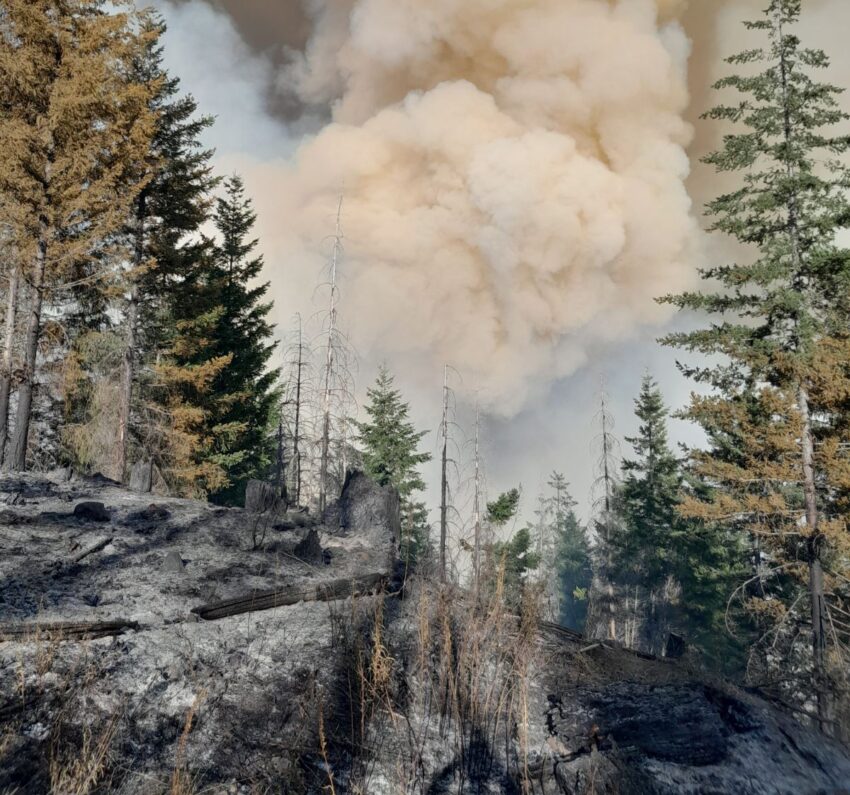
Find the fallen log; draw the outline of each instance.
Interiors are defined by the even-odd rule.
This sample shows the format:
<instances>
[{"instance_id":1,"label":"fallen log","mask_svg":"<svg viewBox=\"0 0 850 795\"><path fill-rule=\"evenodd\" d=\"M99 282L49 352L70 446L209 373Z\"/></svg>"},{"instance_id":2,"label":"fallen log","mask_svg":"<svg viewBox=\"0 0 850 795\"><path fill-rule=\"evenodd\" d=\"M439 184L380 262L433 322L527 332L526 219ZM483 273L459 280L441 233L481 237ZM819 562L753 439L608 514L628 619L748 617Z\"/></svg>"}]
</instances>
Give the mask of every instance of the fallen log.
<instances>
[{"instance_id":1,"label":"fallen log","mask_svg":"<svg viewBox=\"0 0 850 795\"><path fill-rule=\"evenodd\" d=\"M128 631L139 629L139 623L123 620L102 622L15 623L0 624L0 641L72 641L96 639L121 635Z\"/></svg>"},{"instance_id":2,"label":"fallen log","mask_svg":"<svg viewBox=\"0 0 850 795\"><path fill-rule=\"evenodd\" d=\"M236 615L273 609L278 607L295 605L301 602L324 601L332 601L353 596L363 596L380 590L387 582L387 574L371 574L360 577L342 579L317 584L306 589L302 586L287 586L271 591L255 591L245 596L203 605L192 609L192 613L207 621L217 620Z\"/></svg>"}]
</instances>

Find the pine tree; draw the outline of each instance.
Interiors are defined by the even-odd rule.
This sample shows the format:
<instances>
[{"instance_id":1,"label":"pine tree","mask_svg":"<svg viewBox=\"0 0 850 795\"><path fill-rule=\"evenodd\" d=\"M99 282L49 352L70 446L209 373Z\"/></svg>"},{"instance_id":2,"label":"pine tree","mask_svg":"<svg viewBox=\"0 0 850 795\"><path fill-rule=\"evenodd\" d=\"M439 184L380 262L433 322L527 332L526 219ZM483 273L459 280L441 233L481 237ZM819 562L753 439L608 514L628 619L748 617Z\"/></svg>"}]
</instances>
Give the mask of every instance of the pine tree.
<instances>
[{"instance_id":1,"label":"pine tree","mask_svg":"<svg viewBox=\"0 0 850 795\"><path fill-rule=\"evenodd\" d=\"M156 125L147 155L137 166L148 174L148 181L134 200L125 230L131 255L122 285L124 350L121 365L118 435L118 457L123 476L134 452L145 458L153 457L147 424L139 415L143 410L146 393L143 382L149 381L151 356L161 356L165 336L162 325L169 299L167 288L173 285L176 268L174 250L185 243L185 236L195 232L206 219L209 205L207 195L216 185L208 163L212 153L200 147L197 137L214 121L209 117L196 117L197 105L191 96L179 97L179 80L170 76L164 68L162 40L167 27L159 15L153 14L145 18L146 46L134 61L130 79L157 86L149 105L156 118ZM147 444L140 449L141 435L147 436Z\"/></svg>"},{"instance_id":2,"label":"pine tree","mask_svg":"<svg viewBox=\"0 0 850 795\"><path fill-rule=\"evenodd\" d=\"M418 470L419 466L431 460L430 454L418 452L419 444L427 432L417 431L409 420L409 406L394 385L394 378L385 366L381 366L375 384L367 390L368 405L364 408L370 420L354 423L362 450L363 463L366 471L380 486L390 485L398 491L401 502L402 536L402 557L411 563L426 549L428 542L427 514L422 503L415 500L414 495L424 489L425 485Z\"/></svg>"},{"instance_id":3,"label":"pine tree","mask_svg":"<svg viewBox=\"0 0 850 795\"><path fill-rule=\"evenodd\" d=\"M147 33L138 30L138 18L128 13L108 13L102 0L7 0L0 24L0 137L4 141L0 156L0 195L12 227L25 278L30 287L26 337L14 435L7 463L14 469L25 469L39 348L42 338L43 306L63 282L74 282L80 306L114 271L114 235L126 218L127 209L145 183L133 166L147 151L156 119L148 106L154 86L127 80L134 59L145 45Z\"/></svg>"},{"instance_id":4,"label":"pine tree","mask_svg":"<svg viewBox=\"0 0 850 795\"><path fill-rule=\"evenodd\" d=\"M577 504L569 494L569 485L562 473L553 472L548 485L552 491L551 496L543 500L542 515L538 519L551 537L551 549L544 550L548 545L543 544L538 551L540 567L546 571L547 589L554 592L556 617L563 625L582 632L587 618L588 598L592 575L590 545L586 529L579 520L574 510ZM551 566L546 566L546 554L551 555Z\"/></svg>"},{"instance_id":5,"label":"pine tree","mask_svg":"<svg viewBox=\"0 0 850 795\"><path fill-rule=\"evenodd\" d=\"M671 540L681 519L677 512L681 482L679 464L669 448L666 427L667 410L656 382L648 374L643 380L639 396L635 402L637 416L640 422L638 436L625 439L633 447L635 458L622 460L623 480L618 495L623 527L613 542L613 574L625 598L631 617L629 644L657 654L662 652L671 623L671 601L677 589L675 555Z\"/></svg>"},{"instance_id":6,"label":"pine tree","mask_svg":"<svg viewBox=\"0 0 850 795\"><path fill-rule=\"evenodd\" d=\"M497 542L492 546L492 558L495 569L502 572L505 603L517 610L522 602L522 597L529 573L537 568L540 562L538 554L533 551L533 542L531 532L528 528L521 528L509 541ZM494 585L494 578L488 578L489 584Z\"/></svg>"},{"instance_id":7,"label":"pine tree","mask_svg":"<svg viewBox=\"0 0 850 795\"><path fill-rule=\"evenodd\" d=\"M209 400L211 430L217 441L212 459L226 471L229 484L211 495L213 501L225 504L241 504L248 479L267 477L274 457L274 425L279 393L276 386L281 371L269 369L268 364L278 343L272 341L273 327L267 319L273 304L262 302L269 289L269 283L255 284L263 269L263 258L254 254L258 241L250 237L256 218L241 179L235 175L224 182L224 195L217 200L214 220L219 236L207 287L212 289L214 300L220 309L212 336L214 353L219 357L230 356L230 361L215 378Z\"/></svg>"},{"instance_id":8,"label":"pine tree","mask_svg":"<svg viewBox=\"0 0 850 795\"><path fill-rule=\"evenodd\" d=\"M727 135L722 149L705 159L722 172L742 172L743 187L712 202L708 209L716 229L758 249L754 261L708 269L702 275L719 283L720 291L689 293L664 299L678 306L723 315L724 320L703 331L673 335L665 342L700 353L727 357L719 366L685 369L691 376L718 389L719 396L695 399L687 415L701 424L724 428L743 442L742 466L724 468L718 459L699 458L695 468L708 482L724 486L711 492L705 514L718 521L725 513L748 518L748 530L767 544L772 565L798 574L800 585L807 587L811 632L812 681L822 728L831 726L831 701L826 673L827 622L823 562L829 551L829 520L824 521L824 486L830 474L818 466L815 444L817 418L813 410L811 368L820 339L846 326L850 255L836 244L836 231L850 225L850 207L846 195L850 174L836 158L850 149L850 136L832 136L829 128L848 119L837 103L838 87L816 82L810 74L829 65L825 53L803 48L791 29L801 13L801 0L773 0L762 18L746 26L767 36L767 45L732 57L728 63L745 66L756 74L730 76L718 82L717 89L733 89L743 96L735 105L716 107L707 117L744 126L744 131ZM766 466L759 454L768 451L782 452L775 466ZM782 600L786 611L795 603ZM775 603L761 605L773 611Z\"/></svg>"}]
</instances>

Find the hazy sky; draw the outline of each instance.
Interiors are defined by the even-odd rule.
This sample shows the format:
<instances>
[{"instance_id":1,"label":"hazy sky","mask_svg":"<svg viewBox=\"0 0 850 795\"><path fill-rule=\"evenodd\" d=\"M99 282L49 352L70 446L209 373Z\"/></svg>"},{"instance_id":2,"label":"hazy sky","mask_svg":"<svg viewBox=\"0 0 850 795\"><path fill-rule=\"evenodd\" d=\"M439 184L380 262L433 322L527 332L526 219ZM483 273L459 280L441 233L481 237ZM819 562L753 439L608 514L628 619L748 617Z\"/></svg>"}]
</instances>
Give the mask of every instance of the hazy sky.
<instances>
[{"instance_id":1,"label":"hazy sky","mask_svg":"<svg viewBox=\"0 0 850 795\"><path fill-rule=\"evenodd\" d=\"M318 98L306 112L294 94L286 65L315 32L298 0L155 0L169 24L166 54L169 67L196 97L202 110L218 117L206 141L217 149L217 166L223 171L241 170L256 202L269 279L278 308L275 318L283 332L293 311L313 312L306 281L320 275L302 267L297 276L290 267L292 243L281 231L296 214L306 180L297 170L311 169L334 148L296 155L305 137L321 131L332 115ZM547 360L530 361L524 381L534 384L527 398L510 416L485 420L484 441L490 493L522 482L528 510L551 469L564 471L585 514L589 503L594 415L600 379L605 378L620 436L633 431L631 401L647 368L662 382L668 403L675 408L685 404L691 386L675 370L675 353L659 347L654 340L667 329L690 321L676 317L663 326L646 324L643 310L618 297L604 306L612 325L627 329L611 342L597 324L543 327L539 333L569 336L569 346L552 359L552 369L572 370L577 350L587 362L565 378L546 379ZM691 0L681 22L693 49L688 63L687 84L690 100L682 116L695 130L687 150L693 170L685 185L693 203L692 218L699 218L702 204L724 186L698 159L718 143L720 131L697 117L713 102L709 85L725 72L722 57L747 47L752 40L739 23L757 13L767 0ZM439 417L440 374L416 346L431 344L430 330L411 320L413 339L397 344L390 354L421 426L436 429ZM808 45L825 48L834 60L829 76L833 83L850 86L850 55L844 39L850 27L850 3L845 0L807 0L801 34ZM380 112L393 106L392 90L407 91L401 77L374 69L374 53L366 67L354 63L353 74L366 83L366 100L349 90L339 114L382 130ZM360 379L364 388L387 349L357 317L359 305L350 299L341 308L343 323L350 321L365 344ZM381 12L393 26L386 1L357 0L377 15L376 34L365 12L357 14L361 40L370 35L376 48L401 48L394 39L380 40ZM680 270L725 257L732 252L724 242L698 235ZM314 49L319 66L338 54L332 48L349 19L332 19L329 11L321 24L329 28ZM513 349L512 372L529 360L528 340L521 335L523 323L535 322L545 308L518 316ZM677 108L680 101L674 75L665 95L647 86L660 115ZM610 265L633 268L637 277L647 268L645 290L655 290L648 271L654 268L651 250L644 265L637 255ZM328 76L323 84L314 64L310 85L317 98L334 81ZM311 7L348 8L355 0L311 0ZM673 434L678 440L697 440L694 430L674 421ZM687 235L686 218L672 218L670 236ZM493 388L518 389L509 378L492 379ZM354 205L353 216L369 223L368 207ZM676 54L680 45L665 34L664 46ZM677 196L668 214L682 213L682 202ZM657 163L662 183L674 175ZM441 306L425 308L442 323ZM468 425L469 412L461 405L459 420ZM568 304L554 309L575 312L582 308ZM642 279L636 278L633 295L640 296ZM351 290L357 296L364 286L354 281ZM683 4L675 0L663 0L665 8ZM428 446L436 452L436 435L432 433ZM648 134L643 127L624 136ZM347 156L357 156L357 148L345 149ZM616 196L629 188L615 184ZM457 125L470 124L469 119L457 118ZM352 42L339 39L343 51ZM345 137L331 143L348 146ZM670 146L680 133L670 132ZM428 158L415 150L417 162ZM601 47L597 59L608 57Z\"/></svg>"}]
</instances>

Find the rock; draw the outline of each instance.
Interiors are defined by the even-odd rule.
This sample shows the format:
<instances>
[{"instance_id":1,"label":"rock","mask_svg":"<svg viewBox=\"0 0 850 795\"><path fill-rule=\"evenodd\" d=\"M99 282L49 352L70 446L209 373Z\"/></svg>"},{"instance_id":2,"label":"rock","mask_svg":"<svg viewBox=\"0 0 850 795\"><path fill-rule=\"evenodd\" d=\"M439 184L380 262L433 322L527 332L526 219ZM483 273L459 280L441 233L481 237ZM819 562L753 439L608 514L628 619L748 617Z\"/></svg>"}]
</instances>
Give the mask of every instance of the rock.
<instances>
[{"instance_id":1,"label":"rock","mask_svg":"<svg viewBox=\"0 0 850 795\"><path fill-rule=\"evenodd\" d=\"M90 501L77 503L72 514L77 518L85 521L106 522L110 521L111 516L102 502Z\"/></svg>"},{"instance_id":2,"label":"rock","mask_svg":"<svg viewBox=\"0 0 850 795\"><path fill-rule=\"evenodd\" d=\"M273 486L263 481L255 480L250 480L246 486L245 509L248 513L260 514L275 510L278 506L279 500L277 492Z\"/></svg>"},{"instance_id":3,"label":"rock","mask_svg":"<svg viewBox=\"0 0 850 795\"><path fill-rule=\"evenodd\" d=\"M398 494L391 486L380 487L363 472L349 472L340 499L328 508L323 519L329 537L339 536L343 538L356 537L362 549L366 552L371 564L364 559L361 566L371 565L374 570L392 571L397 557L400 538L400 506Z\"/></svg>"},{"instance_id":4,"label":"rock","mask_svg":"<svg viewBox=\"0 0 850 795\"><path fill-rule=\"evenodd\" d=\"M324 562L324 556L318 533L315 529L312 529L299 544L295 547L294 554L299 560L314 565L322 565Z\"/></svg>"},{"instance_id":5,"label":"rock","mask_svg":"<svg viewBox=\"0 0 850 795\"><path fill-rule=\"evenodd\" d=\"M162 561L161 568L162 571L172 573L181 573L185 571L185 564L180 553L176 549L168 552Z\"/></svg>"},{"instance_id":6,"label":"rock","mask_svg":"<svg viewBox=\"0 0 850 795\"><path fill-rule=\"evenodd\" d=\"M153 488L153 463L150 461L137 461L133 466L130 473L129 488L133 491L141 493L150 493Z\"/></svg>"}]
</instances>

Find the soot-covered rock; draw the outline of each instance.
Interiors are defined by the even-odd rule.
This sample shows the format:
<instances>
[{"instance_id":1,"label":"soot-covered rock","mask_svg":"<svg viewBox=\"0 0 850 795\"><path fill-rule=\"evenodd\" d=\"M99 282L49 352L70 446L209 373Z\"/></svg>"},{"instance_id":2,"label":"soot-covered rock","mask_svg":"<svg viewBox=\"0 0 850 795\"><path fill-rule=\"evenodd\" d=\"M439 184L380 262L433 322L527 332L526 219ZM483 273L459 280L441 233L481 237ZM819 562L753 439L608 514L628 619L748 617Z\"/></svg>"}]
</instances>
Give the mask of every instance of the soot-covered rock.
<instances>
[{"instance_id":1,"label":"soot-covered rock","mask_svg":"<svg viewBox=\"0 0 850 795\"><path fill-rule=\"evenodd\" d=\"M74 509L73 514L76 518L84 521L99 522L106 522L110 521L111 515L102 502L92 501L85 501L77 504Z\"/></svg>"}]
</instances>

